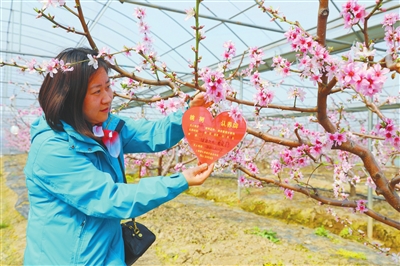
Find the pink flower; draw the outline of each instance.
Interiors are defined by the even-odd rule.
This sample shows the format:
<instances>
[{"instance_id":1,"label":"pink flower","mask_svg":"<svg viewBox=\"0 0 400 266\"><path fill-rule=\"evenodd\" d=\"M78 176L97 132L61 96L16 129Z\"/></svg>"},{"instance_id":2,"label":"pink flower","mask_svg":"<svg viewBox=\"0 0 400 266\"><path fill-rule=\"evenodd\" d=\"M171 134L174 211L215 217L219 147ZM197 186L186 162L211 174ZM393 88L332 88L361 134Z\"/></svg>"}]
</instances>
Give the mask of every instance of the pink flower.
<instances>
[{"instance_id":1,"label":"pink flower","mask_svg":"<svg viewBox=\"0 0 400 266\"><path fill-rule=\"evenodd\" d=\"M110 54L110 49L106 47L103 47L99 52L97 57L101 57L100 56L104 58L104 60L108 61L110 64L115 65L114 58L114 56Z\"/></svg>"},{"instance_id":2,"label":"pink flower","mask_svg":"<svg viewBox=\"0 0 400 266\"><path fill-rule=\"evenodd\" d=\"M282 169L283 168L281 163L277 160L272 160L271 163L271 169L273 170L274 174L275 174L279 173Z\"/></svg>"},{"instance_id":3,"label":"pink flower","mask_svg":"<svg viewBox=\"0 0 400 266\"><path fill-rule=\"evenodd\" d=\"M285 188L284 193L286 197L286 198L291 199L293 199L294 191L289 189Z\"/></svg>"},{"instance_id":4,"label":"pink flower","mask_svg":"<svg viewBox=\"0 0 400 266\"><path fill-rule=\"evenodd\" d=\"M195 16L195 9L193 8L189 8L191 9L185 9L186 15L185 20L187 20Z\"/></svg>"},{"instance_id":5,"label":"pink flower","mask_svg":"<svg viewBox=\"0 0 400 266\"><path fill-rule=\"evenodd\" d=\"M57 59L51 59L51 61L47 63L44 63L46 72L51 76L49 77L53 77L53 73L54 74L58 73L59 64L59 60Z\"/></svg>"},{"instance_id":6,"label":"pink flower","mask_svg":"<svg viewBox=\"0 0 400 266\"><path fill-rule=\"evenodd\" d=\"M356 201L357 203L356 211L360 211L358 212L363 213L367 211L368 210L366 206L367 201L365 200L360 200Z\"/></svg>"},{"instance_id":7,"label":"pink flower","mask_svg":"<svg viewBox=\"0 0 400 266\"><path fill-rule=\"evenodd\" d=\"M247 181L247 180L244 176L240 176L238 179L238 183L240 187L244 187L246 185Z\"/></svg>"},{"instance_id":8,"label":"pink flower","mask_svg":"<svg viewBox=\"0 0 400 266\"><path fill-rule=\"evenodd\" d=\"M341 13L344 19L345 23L344 27L346 28L350 28L354 25L359 23L363 23L366 15L365 7L360 5L358 5L357 0L349 0L348 2L342 5L342 9Z\"/></svg>"},{"instance_id":9,"label":"pink flower","mask_svg":"<svg viewBox=\"0 0 400 266\"><path fill-rule=\"evenodd\" d=\"M168 102L168 110L171 112L176 112L177 110L177 108L178 104L173 100L175 99L170 99Z\"/></svg>"},{"instance_id":10,"label":"pink flower","mask_svg":"<svg viewBox=\"0 0 400 266\"><path fill-rule=\"evenodd\" d=\"M385 14L384 19L382 23L382 24L385 28L392 27L396 22L400 20L400 15L397 13L391 13L389 14Z\"/></svg>"},{"instance_id":11,"label":"pink flower","mask_svg":"<svg viewBox=\"0 0 400 266\"><path fill-rule=\"evenodd\" d=\"M177 172L178 172L182 171L186 169L185 165L182 163L178 163L174 166L174 170Z\"/></svg>"},{"instance_id":12,"label":"pink flower","mask_svg":"<svg viewBox=\"0 0 400 266\"><path fill-rule=\"evenodd\" d=\"M258 169L257 165L256 164L252 162L248 162L246 165L246 166L250 171L252 174L257 174L259 172Z\"/></svg>"},{"instance_id":13,"label":"pink flower","mask_svg":"<svg viewBox=\"0 0 400 266\"><path fill-rule=\"evenodd\" d=\"M62 71L65 72L72 71L74 70L74 66L73 68L69 63L64 64L64 61L62 60L60 60L59 64Z\"/></svg>"},{"instance_id":14,"label":"pink flower","mask_svg":"<svg viewBox=\"0 0 400 266\"><path fill-rule=\"evenodd\" d=\"M139 23L139 27L140 33L142 33L146 34L150 32L150 26L146 23L142 21L140 22Z\"/></svg>"},{"instance_id":15,"label":"pink flower","mask_svg":"<svg viewBox=\"0 0 400 266\"><path fill-rule=\"evenodd\" d=\"M140 54L140 53L144 54L146 51L146 46L140 43L139 42L135 48L134 48L137 53Z\"/></svg>"},{"instance_id":16,"label":"pink flower","mask_svg":"<svg viewBox=\"0 0 400 266\"><path fill-rule=\"evenodd\" d=\"M136 8L134 9L134 13L133 15L137 17L140 20L144 19L146 15L146 11L145 8Z\"/></svg>"},{"instance_id":17,"label":"pink flower","mask_svg":"<svg viewBox=\"0 0 400 266\"><path fill-rule=\"evenodd\" d=\"M203 70L200 75L202 80L204 81L204 85L206 89L206 93L207 101L212 101L216 103L218 103L226 98L226 82L223 74L217 70Z\"/></svg>"},{"instance_id":18,"label":"pink flower","mask_svg":"<svg viewBox=\"0 0 400 266\"><path fill-rule=\"evenodd\" d=\"M164 115L168 114L166 112L167 107L164 100L161 100L156 103L156 108Z\"/></svg>"},{"instance_id":19,"label":"pink flower","mask_svg":"<svg viewBox=\"0 0 400 266\"><path fill-rule=\"evenodd\" d=\"M313 84L316 85L318 85L316 84L322 82L321 78L322 76L322 74L321 73L315 74L315 73L311 75L311 81L313 81Z\"/></svg>"},{"instance_id":20,"label":"pink flower","mask_svg":"<svg viewBox=\"0 0 400 266\"><path fill-rule=\"evenodd\" d=\"M345 133L342 133L336 132L332 134L331 133L327 133L328 141L334 145L342 145L342 143L347 141L347 138Z\"/></svg>"},{"instance_id":21,"label":"pink flower","mask_svg":"<svg viewBox=\"0 0 400 266\"><path fill-rule=\"evenodd\" d=\"M225 60L233 58L236 54L236 49L234 43L231 41L226 41L223 46L225 49L223 56Z\"/></svg>"},{"instance_id":22,"label":"pink flower","mask_svg":"<svg viewBox=\"0 0 400 266\"><path fill-rule=\"evenodd\" d=\"M300 88L294 87L293 87L289 89L288 96L289 99L292 99L296 97L300 99L303 102L305 98L305 94L306 94L304 90Z\"/></svg>"},{"instance_id":23,"label":"pink flower","mask_svg":"<svg viewBox=\"0 0 400 266\"><path fill-rule=\"evenodd\" d=\"M234 119L235 122L239 120L242 116L241 110L240 110L238 106L231 106L231 109L228 114L229 114L230 117Z\"/></svg>"},{"instance_id":24,"label":"pink flower","mask_svg":"<svg viewBox=\"0 0 400 266\"><path fill-rule=\"evenodd\" d=\"M336 144L338 145L342 145L342 143L347 141L347 139L345 133L342 133L336 132L335 135Z\"/></svg>"},{"instance_id":25,"label":"pink flower","mask_svg":"<svg viewBox=\"0 0 400 266\"><path fill-rule=\"evenodd\" d=\"M372 189L374 190L376 189L376 185L373 180L370 176L368 176L366 181L366 185Z\"/></svg>"},{"instance_id":26,"label":"pink flower","mask_svg":"<svg viewBox=\"0 0 400 266\"><path fill-rule=\"evenodd\" d=\"M43 6L42 8L43 10L48 8L51 4L54 7L58 6L57 5L57 3L60 7L61 6L65 5L65 0L41 0L42 4L43 2Z\"/></svg>"},{"instance_id":27,"label":"pink flower","mask_svg":"<svg viewBox=\"0 0 400 266\"><path fill-rule=\"evenodd\" d=\"M35 66L37 63L38 62L34 59L32 59L27 65L30 73L32 73L36 72L35 67Z\"/></svg>"},{"instance_id":28,"label":"pink flower","mask_svg":"<svg viewBox=\"0 0 400 266\"><path fill-rule=\"evenodd\" d=\"M90 66L91 64L96 70L98 67L98 62L96 58L96 56L92 56L91 54L87 54L88 59L89 57L89 61L88 65Z\"/></svg>"}]
</instances>

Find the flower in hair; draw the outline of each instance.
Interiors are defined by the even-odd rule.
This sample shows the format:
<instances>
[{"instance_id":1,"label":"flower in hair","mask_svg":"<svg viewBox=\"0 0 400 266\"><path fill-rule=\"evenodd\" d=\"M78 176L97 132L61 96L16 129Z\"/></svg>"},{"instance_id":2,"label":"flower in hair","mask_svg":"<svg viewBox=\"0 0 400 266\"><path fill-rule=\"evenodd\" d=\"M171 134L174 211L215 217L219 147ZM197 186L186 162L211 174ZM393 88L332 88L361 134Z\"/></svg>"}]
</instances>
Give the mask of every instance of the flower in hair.
<instances>
[{"instance_id":1,"label":"flower in hair","mask_svg":"<svg viewBox=\"0 0 400 266\"><path fill-rule=\"evenodd\" d=\"M96 70L98 67L98 62L96 58L96 56L92 56L91 54L87 54L87 56L89 59L88 65L91 66L89 65L93 65L93 66Z\"/></svg>"}]
</instances>

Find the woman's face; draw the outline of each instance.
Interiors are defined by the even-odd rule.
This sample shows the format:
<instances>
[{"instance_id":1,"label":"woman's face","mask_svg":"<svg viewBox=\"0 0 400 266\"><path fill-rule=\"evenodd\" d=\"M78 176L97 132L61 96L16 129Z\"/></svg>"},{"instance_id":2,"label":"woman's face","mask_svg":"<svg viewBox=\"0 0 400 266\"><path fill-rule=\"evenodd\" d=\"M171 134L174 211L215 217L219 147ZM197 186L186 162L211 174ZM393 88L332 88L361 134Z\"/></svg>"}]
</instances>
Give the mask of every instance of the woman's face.
<instances>
[{"instance_id":1,"label":"woman's face","mask_svg":"<svg viewBox=\"0 0 400 266\"><path fill-rule=\"evenodd\" d=\"M99 68L90 78L85 98L83 104L83 113L85 120L94 125L99 124L103 122L108 118L109 112L111 108L111 104L113 97L113 92L110 87L110 83L109 78L107 72L103 68Z\"/></svg>"}]
</instances>

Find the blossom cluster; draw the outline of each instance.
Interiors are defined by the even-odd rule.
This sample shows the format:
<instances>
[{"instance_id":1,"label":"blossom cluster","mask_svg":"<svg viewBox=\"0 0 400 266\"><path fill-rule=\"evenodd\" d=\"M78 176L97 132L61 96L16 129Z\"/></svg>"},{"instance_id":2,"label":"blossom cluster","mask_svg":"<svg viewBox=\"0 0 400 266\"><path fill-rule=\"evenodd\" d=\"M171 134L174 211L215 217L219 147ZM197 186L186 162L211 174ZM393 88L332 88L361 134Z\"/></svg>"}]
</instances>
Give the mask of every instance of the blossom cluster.
<instances>
[{"instance_id":1,"label":"blossom cluster","mask_svg":"<svg viewBox=\"0 0 400 266\"><path fill-rule=\"evenodd\" d=\"M250 76L253 71L258 69L260 65L265 64L265 62L261 59L264 57L264 53L262 49L260 49L257 47L251 47L253 48L249 48L249 61L250 59L249 66L244 70L243 70L241 74L244 76Z\"/></svg>"},{"instance_id":2,"label":"blossom cluster","mask_svg":"<svg viewBox=\"0 0 400 266\"><path fill-rule=\"evenodd\" d=\"M344 20L344 27L346 28L350 28L354 25L358 24L359 23L363 23L366 15L366 11L364 6L359 5L357 0L350 0L343 4L342 7L341 15L343 16Z\"/></svg>"},{"instance_id":3,"label":"blossom cluster","mask_svg":"<svg viewBox=\"0 0 400 266\"><path fill-rule=\"evenodd\" d=\"M258 174L259 170L257 166L252 159L249 159L254 157L254 150L249 148L240 148L236 147L227 154L221 158L216 162L216 166L219 167L226 169L230 168L234 168L235 165L239 165L243 166L249 170L252 174Z\"/></svg>"},{"instance_id":4,"label":"blossom cluster","mask_svg":"<svg viewBox=\"0 0 400 266\"><path fill-rule=\"evenodd\" d=\"M223 73L217 70L212 70L208 68L203 68L200 74L200 79L204 81L204 85L206 89L206 97L208 102L211 102L218 103L225 99L226 97L228 84L227 84L224 76Z\"/></svg>"},{"instance_id":5,"label":"blossom cluster","mask_svg":"<svg viewBox=\"0 0 400 266\"><path fill-rule=\"evenodd\" d=\"M228 113L229 117L231 117L235 122L241 119L243 115L242 116L242 111L240 109L238 105L232 105L231 108Z\"/></svg>"},{"instance_id":6,"label":"blossom cluster","mask_svg":"<svg viewBox=\"0 0 400 266\"><path fill-rule=\"evenodd\" d=\"M223 70L227 69L231 62L231 60L236 54L236 48L233 42L232 41L228 41L224 43L223 46L225 48L223 53L222 56L225 61L221 67Z\"/></svg>"},{"instance_id":7,"label":"blossom cluster","mask_svg":"<svg viewBox=\"0 0 400 266\"><path fill-rule=\"evenodd\" d=\"M8 121L2 121L5 123L12 125L10 131L4 131L5 142L5 146L16 149L21 152L28 152L30 147L30 129L31 119L41 116L43 112L41 108L36 106L29 106L28 108L24 109L15 110L15 117ZM3 108L3 105L0 106Z\"/></svg>"},{"instance_id":8,"label":"blossom cluster","mask_svg":"<svg viewBox=\"0 0 400 266\"><path fill-rule=\"evenodd\" d=\"M43 5L42 10L46 9L50 6L56 7L59 6L64 6L66 1L64 0L42 0L39 2L43 3Z\"/></svg>"},{"instance_id":9,"label":"blossom cluster","mask_svg":"<svg viewBox=\"0 0 400 266\"><path fill-rule=\"evenodd\" d=\"M400 129L396 127L393 120L388 118L385 118L381 123L376 125L376 134L385 138L385 143L389 144L390 145L394 148L398 150L400 150Z\"/></svg>"},{"instance_id":10,"label":"blossom cluster","mask_svg":"<svg viewBox=\"0 0 400 266\"><path fill-rule=\"evenodd\" d=\"M297 66L300 73L300 79L309 78L315 85L321 81L322 73L324 72L328 73L328 77L329 79L333 78L338 70L337 60L330 55L328 50L320 44L299 27L295 26L289 29L285 34L287 41L291 44L291 48L293 51L298 52L297 57L298 62ZM291 62L289 62L285 59L279 56L274 57L272 66L275 67L276 71L285 77L290 75L291 67Z\"/></svg>"},{"instance_id":11,"label":"blossom cluster","mask_svg":"<svg viewBox=\"0 0 400 266\"><path fill-rule=\"evenodd\" d=\"M289 89L288 93L288 97L289 99L298 98L302 101L304 101L306 93L302 88L294 87L293 87Z\"/></svg>"},{"instance_id":12,"label":"blossom cluster","mask_svg":"<svg viewBox=\"0 0 400 266\"><path fill-rule=\"evenodd\" d=\"M365 96L372 97L378 93L382 92L383 86L387 78L385 75L390 71L386 68L382 68L380 64L375 64L371 67L366 63L360 63L350 59L344 62L337 76L339 83L344 87L353 87L356 91Z\"/></svg>"},{"instance_id":13,"label":"blossom cluster","mask_svg":"<svg viewBox=\"0 0 400 266\"><path fill-rule=\"evenodd\" d=\"M145 8L135 8L134 16L139 20L138 26L139 28L139 32L143 34L142 39L142 43L139 42L135 49L137 53L139 53L148 54L152 49L152 42L153 42L150 36L149 37L150 30L150 26L145 22L146 12Z\"/></svg>"},{"instance_id":14,"label":"blossom cluster","mask_svg":"<svg viewBox=\"0 0 400 266\"><path fill-rule=\"evenodd\" d=\"M127 78L122 81L121 81L120 85L122 89L126 91L127 95L128 95L131 97L135 94L135 90L141 88L141 83L140 83L136 81L131 78Z\"/></svg>"},{"instance_id":15,"label":"blossom cluster","mask_svg":"<svg viewBox=\"0 0 400 266\"><path fill-rule=\"evenodd\" d=\"M263 186L261 182L260 181L248 179L244 176L240 176L238 179L238 185L241 187L247 188L251 187L262 188Z\"/></svg>"},{"instance_id":16,"label":"blossom cluster","mask_svg":"<svg viewBox=\"0 0 400 266\"><path fill-rule=\"evenodd\" d=\"M361 213L363 213L367 211L368 209L366 205L368 201L366 200L358 200L356 201L357 205L357 206L355 210Z\"/></svg>"},{"instance_id":17,"label":"blossom cluster","mask_svg":"<svg viewBox=\"0 0 400 266\"><path fill-rule=\"evenodd\" d=\"M143 153L139 153L141 154L135 154L135 156L133 157L125 157L125 164L133 169L135 166L140 168L139 169L140 176L143 176L148 175L148 171L151 166L154 162L154 160L150 158L147 158L147 155Z\"/></svg>"},{"instance_id":18,"label":"blossom cluster","mask_svg":"<svg viewBox=\"0 0 400 266\"><path fill-rule=\"evenodd\" d=\"M354 163L350 160L350 156L348 152L342 151L338 151L339 158L338 163L334 165L333 176L333 193L336 198L342 197L340 198L345 199L349 196L345 191L345 186L350 183L354 186L361 180L358 176L352 174L352 168L354 167Z\"/></svg>"},{"instance_id":19,"label":"blossom cluster","mask_svg":"<svg viewBox=\"0 0 400 266\"><path fill-rule=\"evenodd\" d=\"M156 108L161 114L166 115L175 112L180 109L184 107L186 107L187 104L185 100L186 98L186 94L182 92L181 91L178 95L179 97L174 98L170 98L167 100L162 99L152 104L152 106ZM154 97L157 98L161 96L159 96Z\"/></svg>"},{"instance_id":20,"label":"blossom cluster","mask_svg":"<svg viewBox=\"0 0 400 266\"><path fill-rule=\"evenodd\" d=\"M274 97L274 93L273 91L269 89L270 85L270 83L266 81L261 79L258 71L257 71L252 74L252 75L250 79L251 84L255 87L257 91L256 92L253 97L254 97L255 104L257 104L261 106L268 106L272 101Z\"/></svg>"},{"instance_id":21,"label":"blossom cluster","mask_svg":"<svg viewBox=\"0 0 400 266\"><path fill-rule=\"evenodd\" d=\"M60 71L65 72L69 71L73 71L73 67L70 63L66 63L62 60L61 60L54 58L47 61L42 61L42 63L37 63L36 59L32 59L29 61L25 61L24 59L26 65L19 65L13 58L9 64L18 67L21 74L22 73L23 74L27 72L30 74L34 74L35 73L47 75L48 74L52 77ZM2 66L6 64L6 62L0 61L0 66ZM18 59L23 60L22 58L18 58Z\"/></svg>"},{"instance_id":22,"label":"blossom cluster","mask_svg":"<svg viewBox=\"0 0 400 266\"><path fill-rule=\"evenodd\" d=\"M110 63L110 64L115 65L114 59L114 55L110 53L110 49L106 47L104 47L99 51L100 52L96 55L87 54L88 60L89 60L88 64L90 67L90 65L94 67L96 70L98 67L98 59L101 58L102 58Z\"/></svg>"},{"instance_id":23,"label":"blossom cluster","mask_svg":"<svg viewBox=\"0 0 400 266\"><path fill-rule=\"evenodd\" d=\"M386 14L382 23L383 26L385 30L385 35L384 39L386 43L387 47L387 52L392 55L393 60L395 60L398 58L398 54L400 51L400 25L396 28L394 28L396 22L400 21L400 15L397 13L389 13L391 14Z\"/></svg>"}]
</instances>

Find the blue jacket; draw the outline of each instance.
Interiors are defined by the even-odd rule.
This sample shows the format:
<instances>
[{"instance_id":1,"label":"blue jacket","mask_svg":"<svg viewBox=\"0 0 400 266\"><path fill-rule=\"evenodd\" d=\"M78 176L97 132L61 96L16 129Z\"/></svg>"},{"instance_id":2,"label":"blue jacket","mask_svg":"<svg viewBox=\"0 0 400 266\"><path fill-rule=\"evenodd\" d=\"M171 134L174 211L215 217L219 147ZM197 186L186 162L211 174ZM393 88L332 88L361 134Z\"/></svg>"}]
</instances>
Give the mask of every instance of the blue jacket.
<instances>
[{"instance_id":1,"label":"blue jacket","mask_svg":"<svg viewBox=\"0 0 400 266\"><path fill-rule=\"evenodd\" d=\"M120 219L137 217L172 199L189 187L183 175L179 173L166 177L154 177L144 178L137 184L124 184L122 171L117 158L111 157L106 149L94 140L79 134L70 126L64 123L64 132L55 132L49 127L44 118L40 117L31 127L31 145L25 171L30 207L28 219L24 265L124 265L124 249L120 223ZM172 147L183 137L181 122L183 113L179 111L159 121L133 120L113 115L103 124L104 128L114 130L120 118L126 122L120 133L123 153L157 152Z\"/></svg>"}]
</instances>

